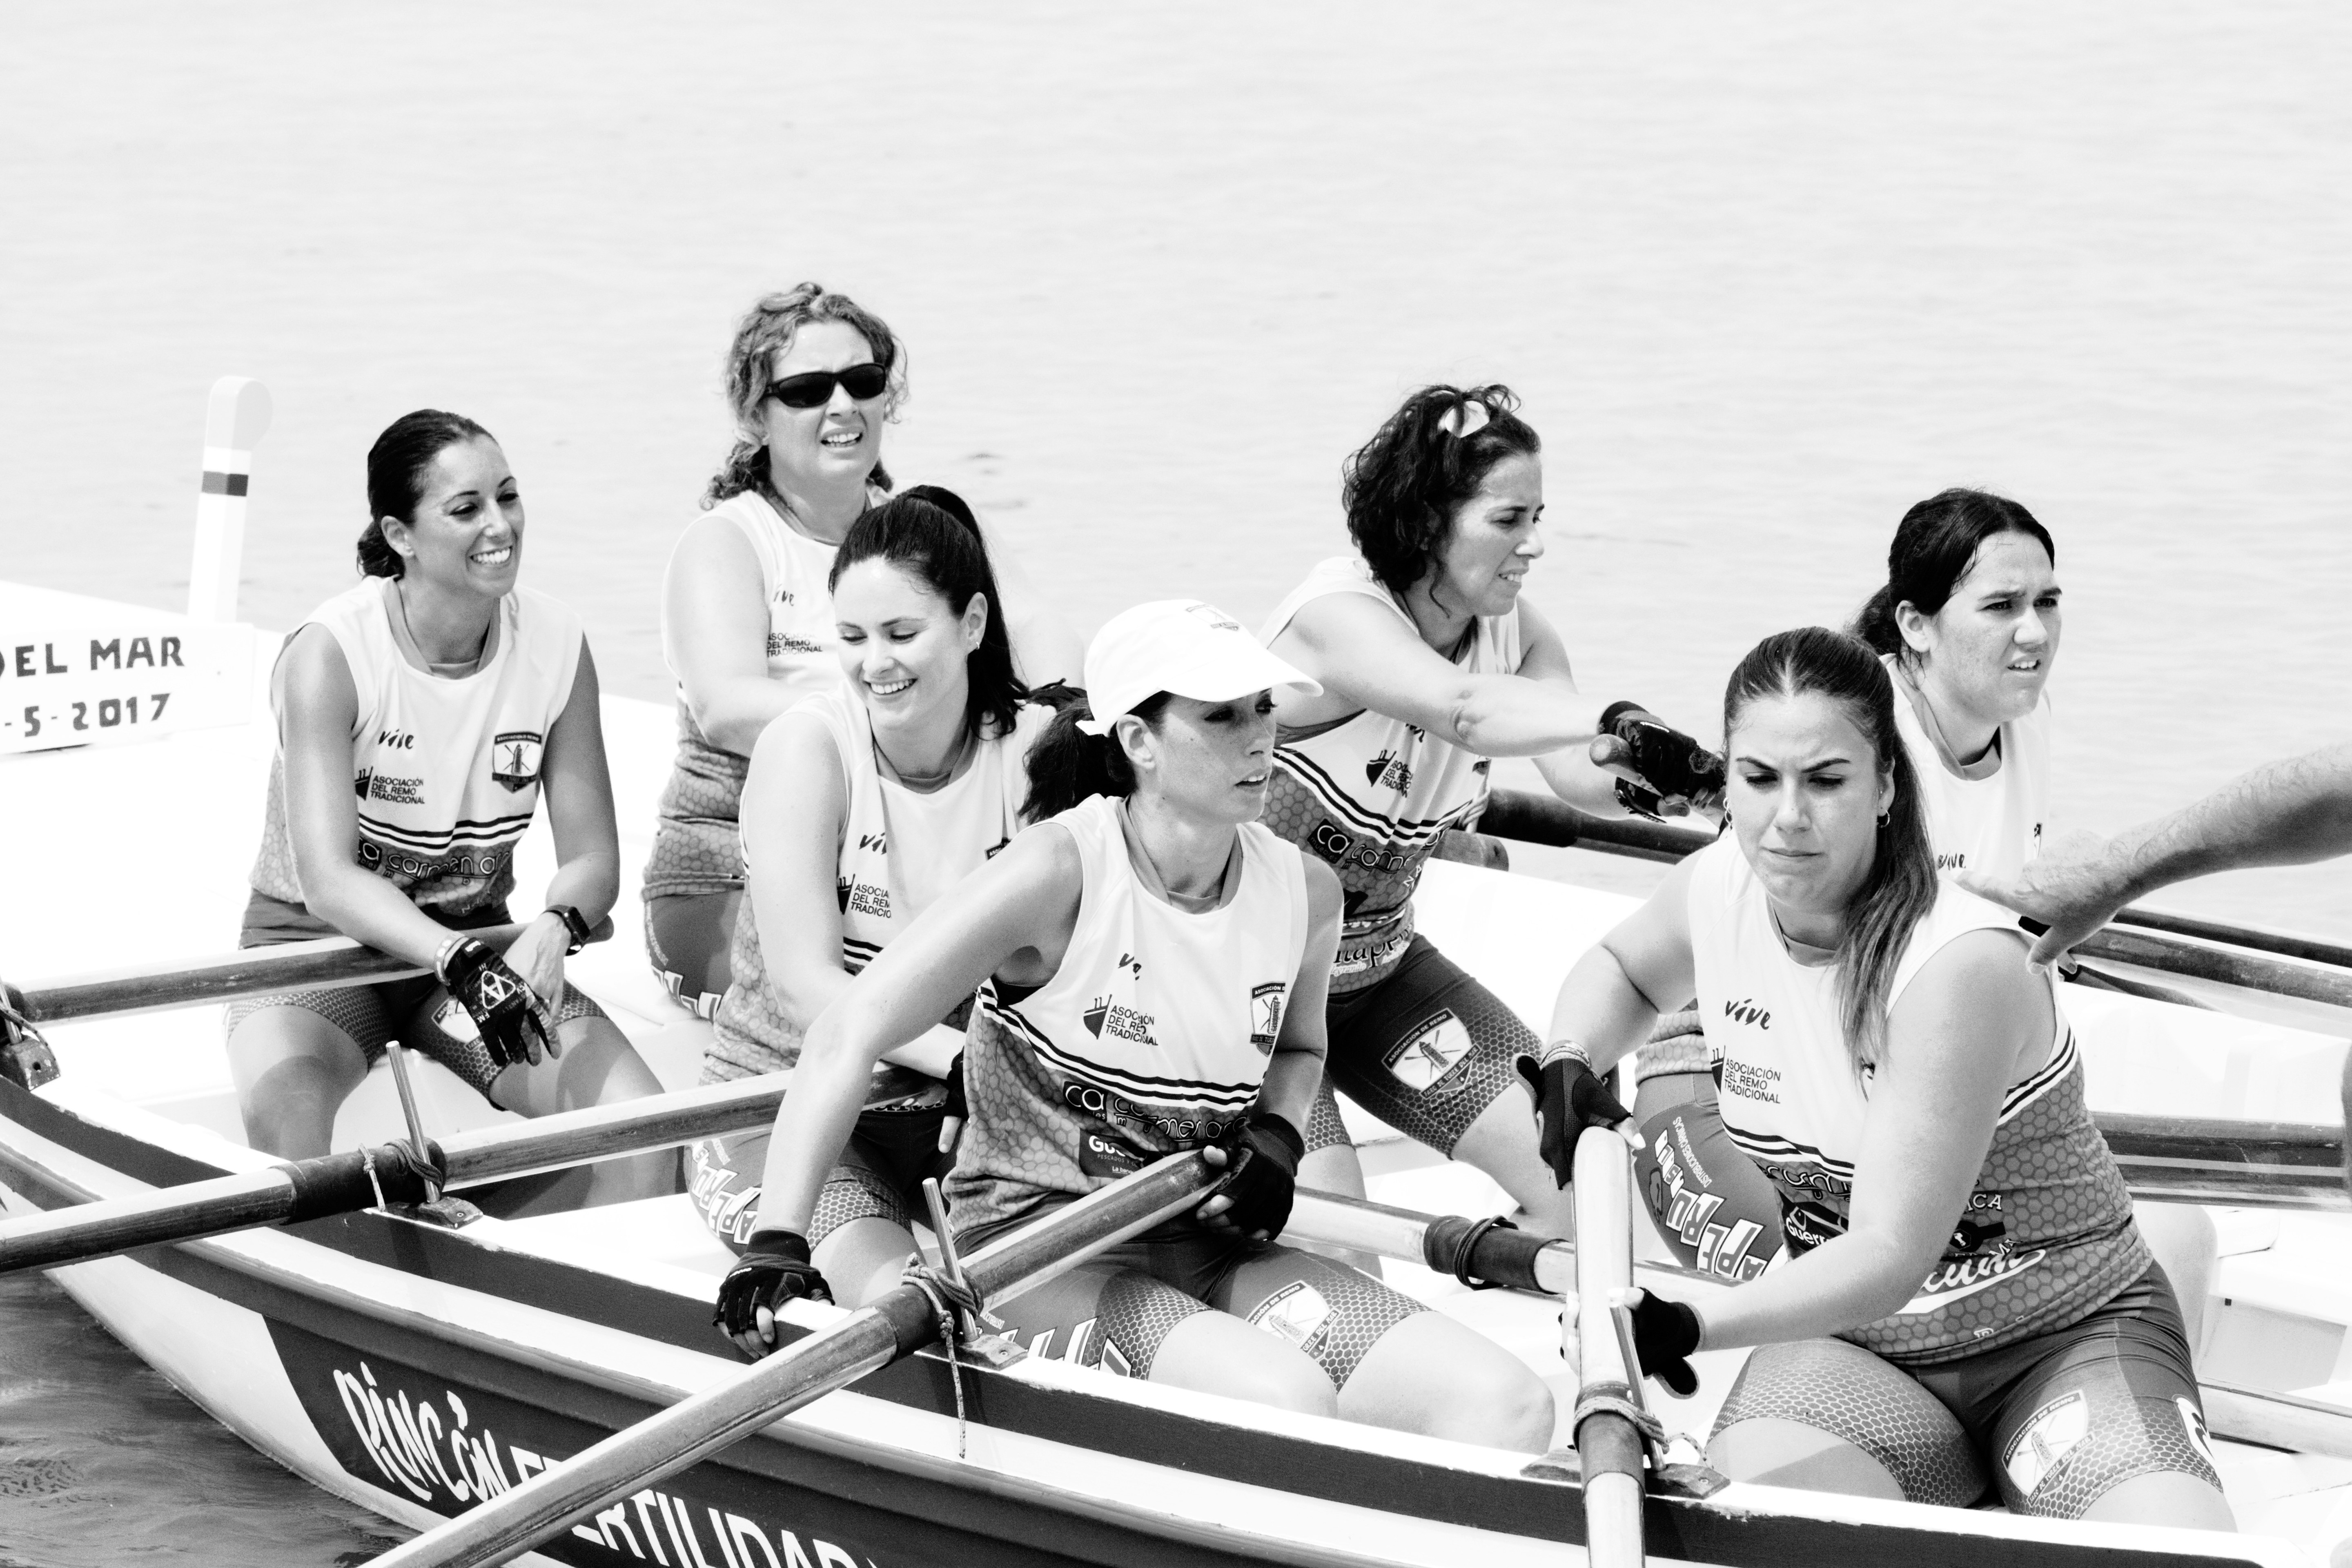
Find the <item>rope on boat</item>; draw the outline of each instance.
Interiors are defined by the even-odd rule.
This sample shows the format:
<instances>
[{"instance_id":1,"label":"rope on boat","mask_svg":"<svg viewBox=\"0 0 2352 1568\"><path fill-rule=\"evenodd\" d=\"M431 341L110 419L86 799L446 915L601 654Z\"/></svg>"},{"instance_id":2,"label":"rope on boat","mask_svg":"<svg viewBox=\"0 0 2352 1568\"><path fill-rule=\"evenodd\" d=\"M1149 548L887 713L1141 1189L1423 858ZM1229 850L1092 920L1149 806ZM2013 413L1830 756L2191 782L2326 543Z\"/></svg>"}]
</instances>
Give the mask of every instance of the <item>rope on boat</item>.
<instances>
[{"instance_id":1,"label":"rope on boat","mask_svg":"<svg viewBox=\"0 0 2352 1568\"><path fill-rule=\"evenodd\" d=\"M1581 1389L1571 1416L1570 1431L1579 1431L1588 1417L1602 1414L1619 1415L1630 1423L1643 1439L1650 1451L1654 1465L1663 1465L1671 1440L1660 1419L1647 1408L1627 1385L1614 1383L1598 1383Z\"/></svg>"},{"instance_id":2,"label":"rope on boat","mask_svg":"<svg viewBox=\"0 0 2352 1568\"><path fill-rule=\"evenodd\" d=\"M968 1418L959 1352L960 1345L995 1337L981 1329L984 1323L1001 1336L1005 1325L987 1311L981 1299L971 1287L924 1263L919 1254L910 1255L901 1273L901 1283L918 1289L931 1306L949 1363L958 1424L958 1459L967 1458Z\"/></svg>"}]
</instances>

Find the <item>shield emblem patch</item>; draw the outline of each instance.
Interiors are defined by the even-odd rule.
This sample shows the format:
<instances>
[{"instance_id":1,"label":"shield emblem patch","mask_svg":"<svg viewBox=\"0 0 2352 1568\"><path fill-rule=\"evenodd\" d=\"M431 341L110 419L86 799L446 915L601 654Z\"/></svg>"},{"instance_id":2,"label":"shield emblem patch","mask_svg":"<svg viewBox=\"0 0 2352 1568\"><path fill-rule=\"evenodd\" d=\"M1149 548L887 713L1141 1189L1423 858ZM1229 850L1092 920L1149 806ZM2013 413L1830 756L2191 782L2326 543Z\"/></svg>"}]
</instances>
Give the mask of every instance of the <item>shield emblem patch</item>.
<instances>
[{"instance_id":1,"label":"shield emblem patch","mask_svg":"<svg viewBox=\"0 0 2352 1568\"><path fill-rule=\"evenodd\" d=\"M498 734L494 739L491 774L493 779L509 792L518 792L538 782L543 746L541 734L532 731L510 731Z\"/></svg>"}]
</instances>

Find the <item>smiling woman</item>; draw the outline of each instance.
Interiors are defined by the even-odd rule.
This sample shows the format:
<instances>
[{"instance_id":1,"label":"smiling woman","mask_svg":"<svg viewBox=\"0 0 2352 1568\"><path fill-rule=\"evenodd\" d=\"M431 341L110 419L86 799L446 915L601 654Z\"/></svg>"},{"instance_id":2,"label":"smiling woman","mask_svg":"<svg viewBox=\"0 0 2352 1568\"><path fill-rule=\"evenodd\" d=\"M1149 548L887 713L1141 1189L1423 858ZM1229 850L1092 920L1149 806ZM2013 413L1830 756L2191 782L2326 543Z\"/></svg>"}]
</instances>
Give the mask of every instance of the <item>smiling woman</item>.
<instances>
[{"instance_id":1,"label":"smiling woman","mask_svg":"<svg viewBox=\"0 0 2352 1568\"><path fill-rule=\"evenodd\" d=\"M279 739L242 943L247 947L340 933L434 969L432 978L244 999L227 1010L228 1051L253 1147L291 1158L327 1153L337 1108L394 1037L438 1060L500 1108L536 1116L656 1092L654 1076L593 1002L564 983L564 963L618 896L618 847L593 665L575 614L518 584L526 526L520 489L498 444L476 422L425 409L394 422L369 453L370 521L357 546L363 582L325 603L289 637L271 680ZM507 922L514 852L545 792L559 863L541 912L500 955L469 932ZM595 1201L649 1195L667 1181L658 1156L614 1162L582 1178Z\"/></svg>"}]
</instances>

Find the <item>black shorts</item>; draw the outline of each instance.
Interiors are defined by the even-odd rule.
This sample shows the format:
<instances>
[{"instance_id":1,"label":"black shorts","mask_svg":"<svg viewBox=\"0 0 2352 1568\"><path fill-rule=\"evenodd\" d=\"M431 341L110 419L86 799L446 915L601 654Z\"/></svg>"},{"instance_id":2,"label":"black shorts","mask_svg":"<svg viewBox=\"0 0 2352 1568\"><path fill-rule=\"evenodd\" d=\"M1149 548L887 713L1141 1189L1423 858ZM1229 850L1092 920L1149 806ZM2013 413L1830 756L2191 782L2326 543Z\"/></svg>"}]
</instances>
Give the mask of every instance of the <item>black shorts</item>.
<instances>
[{"instance_id":1,"label":"black shorts","mask_svg":"<svg viewBox=\"0 0 2352 1568\"><path fill-rule=\"evenodd\" d=\"M2079 1519L2107 1489L2141 1475L2173 1472L2221 1488L2179 1309L2161 1268L2153 1268L2112 1300L2070 1325L1979 1355L1921 1367L1898 1367L1843 1342L1808 1341L1758 1349L1724 1403L1716 1433L1752 1417L1777 1417L1824 1431L1869 1453L1889 1470L1910 1500L1968 1506L1983 1497L1989 1478L2012 1512Z\"/></svg>"},{"instance_id":2,"label":"black shorts","mask_svg":"<svg viewBox=\"0 0 2352 1568\"><path fill-rule=\"evenodd\" d=\"M1453 963L1424 937L1416 934L1395 966L1376 984L1330 999L1327 1010L1327 1079L1387 1124L1442 1153L1450 1154L1461 1136L1498 1095L1517 1084L1515 1058L1541 1052L1537 1036L1493 994Z\"/></svg>"},{"instance_id":3,"label":"black shorts","mask_svg":"<svg viewBox=\"0 0 2352 1568\"><path fill-rule=\"evenodd\" d=\"M648 961L670 994L703 1019L712 1019L732 979L730 954L735 923L740 919L745 894L739 889L714 893L647 896L645 910L645 933Z\"/></svg>"},{"instance_id":4,"label":"black shorts","mask_svg":"<svg viewBox=\"0 0 2352 1568\"><path fill-rule=\"evenodd\" d=\"M954 1159L937 1149L943 1106L862 1111L841 1160L826 1176L806 1237L813 1247L845 1223L877 1216L908 1229L918 1220L929 1224L920 1187L927 1176L944 1182ZM697 1209L715 1237L740 1255L755 1227L772 1130L761 1130L695 1142L687 1152L688 1187Z\"/></svg>"},{"instance_id":5,"label":"black shorts","mask_svg":"<svg viewBox=\"0 0 2352 1568\"><path fill-rule=\"evenodd\" d=\"M1734 1142L1719 1114L1716 1083L1710 1072L1662 1073L1643 1079L1633 1110L1645 1143L1635 1158L1635 1182L1663 1240L1685 1266L1738 1283L1756 1278L1784 1247L1780 1190Z\"/></svg>"},{"instance_id":6,"label":"black shorts","mask_svg":"<svg viewBox=\"0 0 2352 1568\"><path fill-rule=\"evenodd\" d=\"M1119 1245L991 1310L1031 1353L1148 1379L1157 1352L1175 1326L1202 1312L1219 1310L1239 1317L1307 1353L1338 1388L1344 1388L1368 1352L1391 1327L1427 1308L1352 1268L1274 1242L1251 1242L1179 1220L1146 1237ZM968 1255L1014 1226L958 1237L960 1250Z\"/></svg>"}]
</instances>

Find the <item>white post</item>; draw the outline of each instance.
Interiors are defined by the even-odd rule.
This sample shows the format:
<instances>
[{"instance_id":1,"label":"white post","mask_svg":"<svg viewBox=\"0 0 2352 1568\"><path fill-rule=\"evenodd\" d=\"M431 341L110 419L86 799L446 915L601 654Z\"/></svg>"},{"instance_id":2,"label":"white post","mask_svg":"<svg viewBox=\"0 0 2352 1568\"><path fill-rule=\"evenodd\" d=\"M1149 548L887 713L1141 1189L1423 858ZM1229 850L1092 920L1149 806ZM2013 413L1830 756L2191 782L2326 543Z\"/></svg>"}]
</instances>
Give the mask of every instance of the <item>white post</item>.
<instances>
[{"instance_id":1,"label":"white post","mask_svg":"<svg viewBox=\"0 0 2352 1568\"><path fill-rule=\"evenodd\" d=\"M272 401L266 386L252 378L225 375L214 384L208 403L202 476L187 613L192 620L232 623L236 616L248 485L253 451L271 423Z\"/></svg>"}]
</instances>

